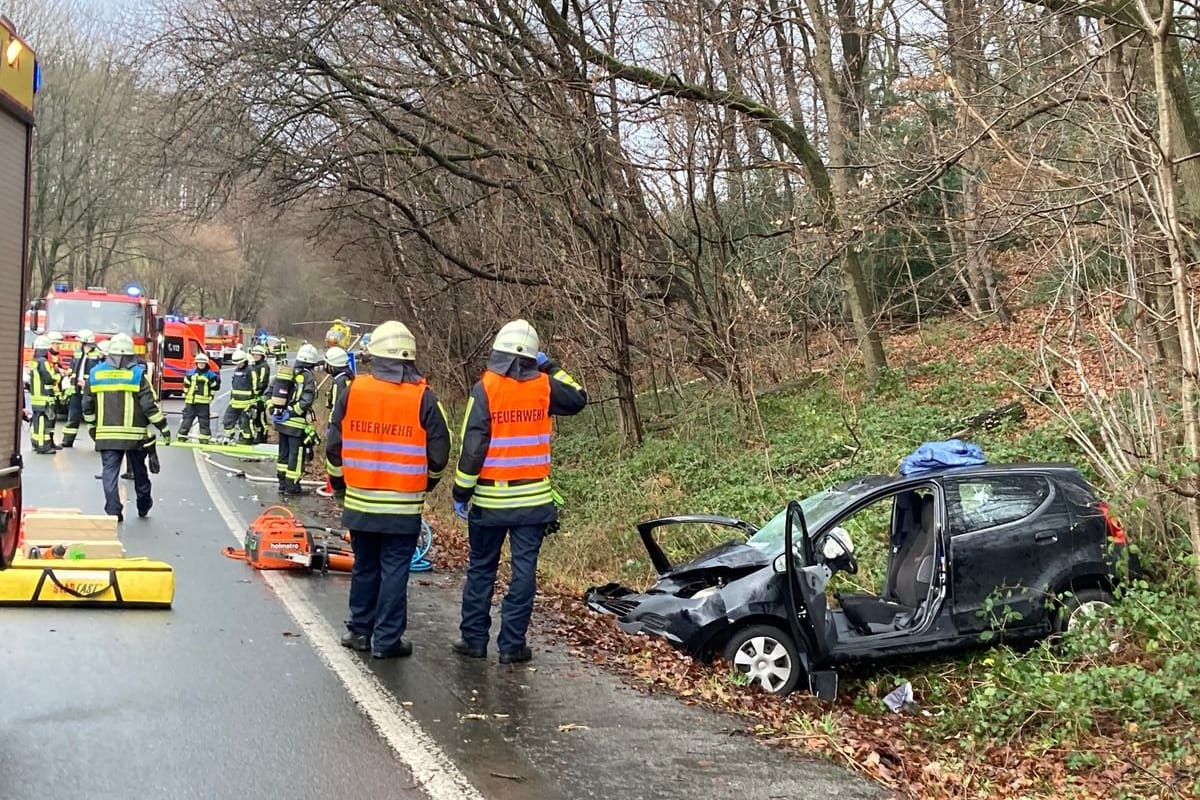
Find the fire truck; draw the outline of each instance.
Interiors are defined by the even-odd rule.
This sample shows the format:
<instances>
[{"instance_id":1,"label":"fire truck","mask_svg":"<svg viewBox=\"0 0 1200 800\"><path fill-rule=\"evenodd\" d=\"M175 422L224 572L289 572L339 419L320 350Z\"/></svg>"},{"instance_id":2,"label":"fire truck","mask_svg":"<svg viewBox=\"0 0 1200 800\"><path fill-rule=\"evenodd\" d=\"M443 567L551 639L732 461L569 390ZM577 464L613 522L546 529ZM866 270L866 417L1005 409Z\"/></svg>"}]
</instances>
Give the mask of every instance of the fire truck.
<instances>
[{"instance_id":1,"label":"fire truck","mask_svg":"<svg viewBox=\"0 0 1200 800\"><path fill-rule=\"evenodd\" d=\"M64 283L56 283L46 297L33 301L29 309L29 319L34 320L33 333L55 332L61 339L60 356L62 366L67 367L79 348L77 337L80 330L89 329L95 334L97 343L120 333L128 334L134 341L136 354L145 360L148 375L156 391L160 391L162 378L157 301L143 297L137 285L131 285L122 293L109 292L105 287L91 287L72 290Z\"/></svg>"},{"instance_id":2,"label":"fire truck","mask_svg":"<svg viewBox=\"0 0 1200 800\"><path fill-rule=\"evenodd\" d=\"M236 321L229 321L221 320L222 324L223 339L222 344L222 354L224 362L230 362L233 353L242 345L242 327L240 322Z\"/></svg>"},{"instance_id":3,"label":"fire truck","mask_svg":"<svg viewBox=\"0 0 1200 800\"><path fill-rule=\"evenodd\" d=\"M209 358L218 363L223 362L223 354L224 338L221 321L217 319L208 319L192 316L185 321L190 325L202 328L202 339L205 351Z\"/></svg>"},{"instance_id":4,"label":"fire truck","mask_svg":"<svg viewBox=\"0 0 1200 800\"><path fill-rule=\"evenodd\" d=\"M27 257L29 236L29 203L32 168L31 154L34 101L40 75L35 53L17 34L14 26L6 17L0 16L0 188L0 318L9 326L10 336L0 336L0 370L9 375L9 380L0 382L7 390L0 392L0 553L0 568L7 566L15 553L20 524L22 481L21 439L24 404L22 342L15 334L22 321L30 275Z\"/></svg>"},{"instance_id":5,"label":"fire truck","mask_svg":"<svg viewBox=\"0 0 1200 800\"><path fill-rule=\"evenodd\" d=\"M228 363L231 359L233 353L241 343L241 323L221 318L209 319L191 317L187 320L189 324L202 324L204 329L203 339L207 355L217 363Z\"/></svg>"}]
</instances>

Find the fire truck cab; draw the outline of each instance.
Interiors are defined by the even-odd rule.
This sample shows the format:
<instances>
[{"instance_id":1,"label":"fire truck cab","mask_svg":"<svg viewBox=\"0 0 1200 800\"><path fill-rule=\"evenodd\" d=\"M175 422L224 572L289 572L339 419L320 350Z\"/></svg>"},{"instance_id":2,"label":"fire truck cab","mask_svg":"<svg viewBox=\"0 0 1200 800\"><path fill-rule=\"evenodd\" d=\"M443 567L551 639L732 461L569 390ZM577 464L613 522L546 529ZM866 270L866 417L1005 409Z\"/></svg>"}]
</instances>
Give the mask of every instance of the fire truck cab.
<instances>
[{"instance_id":1,"label":"fire truck cab","mask_svg":"<svg viewBox=\"0 0 1200 800\"><path fill-rule=\"evenodd\" d=\"M123 293L112 293L102 286L71 290L66 283L56 283L46 297L36 300L30 305L28 318L33 322L32 333L54 332L61 338L60 359L66 367L79 349L78 332L87 328L95 334L97 343L120 333L128 334L134 341L136 353L145 360L147 371L156 390L160 392L162 374L156 301L143 297L137 286L131 286Z\"/></svg>"}]
</instances>

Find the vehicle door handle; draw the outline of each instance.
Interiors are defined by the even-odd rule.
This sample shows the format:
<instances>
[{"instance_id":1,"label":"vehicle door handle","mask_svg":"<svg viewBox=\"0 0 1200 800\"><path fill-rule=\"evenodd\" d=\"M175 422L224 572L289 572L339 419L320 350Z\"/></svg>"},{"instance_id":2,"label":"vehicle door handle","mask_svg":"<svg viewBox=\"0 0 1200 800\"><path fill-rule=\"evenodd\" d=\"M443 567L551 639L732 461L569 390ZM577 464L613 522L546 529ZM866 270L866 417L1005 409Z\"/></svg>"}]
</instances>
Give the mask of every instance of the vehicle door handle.
<instances>
[{"instance_id":1,"label":"vehicle door handle","mask_svg":"<svg viewBox=\"0 0 1200 800\"><path fill-rule=\"evenodd\" d=\"M1053 531L1040 531L1034 535L1035 542L1052 543L1057 542L1058 538L1058 534Z\"/></svg>"}]
</instances>

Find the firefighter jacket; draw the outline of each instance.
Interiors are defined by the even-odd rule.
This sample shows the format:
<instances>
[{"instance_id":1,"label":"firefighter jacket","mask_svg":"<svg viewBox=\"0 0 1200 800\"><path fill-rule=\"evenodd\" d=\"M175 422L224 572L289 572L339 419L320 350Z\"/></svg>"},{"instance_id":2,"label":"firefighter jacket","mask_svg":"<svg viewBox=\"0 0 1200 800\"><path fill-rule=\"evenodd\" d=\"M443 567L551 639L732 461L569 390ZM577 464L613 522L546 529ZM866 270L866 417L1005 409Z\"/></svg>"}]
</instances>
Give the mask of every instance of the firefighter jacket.
<instances>
[{"instance_id":1,"label":"firefighter jacket","mask_svg":"<svg viewBox=\"0 0 1200 800\"><path fill-rule=\"evenodd\" d=\"M202 370L195 368L186 373L184 379L184 403L189 404L201 404L210 405L221 385L220 374L208 368Z\"/></svg>"},{"instance_id":2,"label":"firefighter jacket","mask_svg":"<svg viewBox=\"0 0 1200 800\"><path fill-rule=\"evenodd\" d=\"M82 351L71 360L70 367L70 383L67 390L67 394L82 393L86 388L86 383L91 370L100 362L98 350L93 349L86 354Z\"/></svg>"},{"instance_id":3,"label":"firefighter jacket","mask_svg":"<svg viewBox=\"0 0 1200 800\"><path fill-rule=\"evenodd\" d=\"M418 535L425 495L437 485L449 460L450 435L445 413L434 392L428 387L411 362L378 357L373 360L372 376L358 376L337 399L327 433L326 450L331 482L338 493L344 493L343 525L351 531Z\"/></svg>"},{"instance_id":4,"label":"firefighter jacket","mask_svg":"<svg viewBox=\"0 0 1200 800\"><path fill-rule=\"evenodd\" d=\"M93 368L89 375L88 385L83 398L83 416L86 423L93 427L97 450L133 450L142 448L147 438L146 433L148 425L153 424L166 433L167 423L146 373L146 366L138 363L124 368L102 363Z\"/></svg>"},{"instance_id":5,"label":"firefighter jacket","mask_svg":"<svg viewBox=\"0 0 1200 800\"><path fill-rule=\"evenodd\" d=\"M253 373L252 389L257 391L256 398L264 400L270 395L271 389L271 373L270 366L265 357L260 360L251 364L251 369Z\"/></svg>"},{"instance_id":6,"label":"firefighter jacket","mask_svg":"<svg viewBox=\"0 0 1200 800\"><path fill-rule=\"evenodd\" d=\"M554 522L557 518L556 495L549 481L550 465L551 417L575 415L586 407L587 394L571 376L551 361L539 368L528 359L493 351L484 375L471 391L462 431L463 443L453 491L455 501L473 501L484 525L530 525Z\"/></svg>"},{"instance_id":7,"label":"firefighter jacket","mask_svg":"<svg viewBox=\"0 0 1200 800\"><path fill-rule=\"evenodd\" d=\"M285 419L275 422L276 428L282 435L303 436L310 425L308 418L316 395L316 382L315 375L311 367L295 367L290 398L286 407L287 414Z\"/></svg>"},{"instance_id":8,"label":"firefighter jacket","mask_svg":"<svg viewBox=\"0 0 1200 800\"><path fill-rule=\"evenodd\" d=\"M238 366L231 375L230 407L236 409L247 409L251 407L260 395L255 394L254 389L255 384L254 373L248 363Z\"/></svg>"},{"instance_id":9,"label":"firefighter jacket","mask_svg":"<svg viewBox=\"0 0 1200 800\"><path fill-rule=\"evenodd\" d=\"M30 370L30 383L31 387L30 406L33 411L44 411L54 406L58 393L58 376L57 371L46 355L36 356Z\"/></svg>"},{"instance_id":10,"label":"firefighter jacket","mask_svg":"<svg viewBox=\"0 0 1200 800\"><path fill-rule=\"evenodd\" d=\"M353 375L347 370L340 370L332 375L330 381L331 385L330 390L329 409L330 407L330 421L332 421L333 412L337 405L339 398L345 394L353 379Z\"/></svg>"}]
</instances>

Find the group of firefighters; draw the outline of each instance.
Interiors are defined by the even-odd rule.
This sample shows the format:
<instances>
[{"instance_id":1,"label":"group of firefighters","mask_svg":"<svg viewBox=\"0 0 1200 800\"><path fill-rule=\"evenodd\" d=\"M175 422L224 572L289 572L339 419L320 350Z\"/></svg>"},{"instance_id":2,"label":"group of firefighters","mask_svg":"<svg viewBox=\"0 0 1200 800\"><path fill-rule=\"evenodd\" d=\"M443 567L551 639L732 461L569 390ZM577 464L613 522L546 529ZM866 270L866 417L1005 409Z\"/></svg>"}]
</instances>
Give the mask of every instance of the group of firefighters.
<instances>
[{"instance_id":1,"label":"group of firefighters","mask_svg":"<svg viewBox=\"0 0 1200 800\"><path fill-rule=\"evenodd\" d=\"M426 495L439 484L450 458L451 434L445 410L416 367L416 338L403 323L388 320L364 338L371 371L357 374L348 351L349 328L329 330L324 356L310 343L299 347L293 365L280 364L273 381L262 345L234 352L229 404L222 421L228 438L243 445L265 442L268 419L278 433L277 475L281 494L300 494L305 464L319 438L314 410L319 366L329 372L330 412L326 429L326 471L350 533L355 556L349 600L350 616L341 644L381 659L409 656L413 647L406 641L408 573L419 536ZM524 319L506 323L495 337L483 376L470 392L461 431L462 447L454 477L453 510L468 523L470 555L463 595L460 637L451 648L463 658L486 659L491 623L491 603L503 542L510 541L511 582L502 604L498 643L500 663L527 662L532 656L526 638L536 587L536 564L543 538L557 530L561 498L550 483L552 417L580 413L588 400L581 386L543 352L536 329ZM152 425L169 445L172 435L131 337L120 333L98 347L90 331L79 332L80 348L66 375L60 374L54 341L38 336L31 376L31 438L36 453L56 453L53 429L56 408L66 406L63 447L72 447L81 423L86 425L102 457L106 512L124 520L118 482L123 462L133 480L139 517L147 516L152 505L146 459L157 472ZM183 420L177 435L184 440L199 422L201 443L212 441L210 409L222 380L204 354L185 376Z\"/></svg>"}]
</instances>

